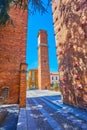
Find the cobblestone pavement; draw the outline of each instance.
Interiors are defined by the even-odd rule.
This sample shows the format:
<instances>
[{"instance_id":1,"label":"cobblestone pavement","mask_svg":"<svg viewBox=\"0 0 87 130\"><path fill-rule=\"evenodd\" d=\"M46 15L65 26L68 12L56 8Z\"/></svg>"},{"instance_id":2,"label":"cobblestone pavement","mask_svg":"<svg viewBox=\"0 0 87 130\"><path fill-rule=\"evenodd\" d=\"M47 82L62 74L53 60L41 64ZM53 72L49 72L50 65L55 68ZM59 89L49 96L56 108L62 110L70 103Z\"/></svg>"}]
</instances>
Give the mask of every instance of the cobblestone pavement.
<instances>
[{"instance_id":1,"label":"cobblestone pavement","mask_svg":"<svg viewBox=\"0 0 87 130\"><path fill-rule=\"evenodd\" d=\"M46 90L41 91L39 90L31 90L27 91L27 104L26 109L21 109L20 114L20 116L18 124L17 130L87 130L87 112L78 108L72 107L73 106L64 105L61 100L61 96L60 93L55 92Z\"/></svg>"}]
</instances>

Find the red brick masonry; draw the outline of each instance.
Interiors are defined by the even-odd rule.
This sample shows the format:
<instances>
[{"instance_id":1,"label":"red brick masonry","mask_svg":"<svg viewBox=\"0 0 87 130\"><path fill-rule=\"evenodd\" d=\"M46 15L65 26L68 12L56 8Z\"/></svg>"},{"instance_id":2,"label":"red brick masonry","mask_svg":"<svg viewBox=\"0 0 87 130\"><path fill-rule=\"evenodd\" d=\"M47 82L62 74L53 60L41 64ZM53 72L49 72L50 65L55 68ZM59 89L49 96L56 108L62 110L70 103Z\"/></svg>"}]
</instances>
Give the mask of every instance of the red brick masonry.
<instances>
[{"instance_id":1,"label":"red brick masonry","mask_svg":"<svg viewBox=\"0 0 87 130\"><path fill-rule=\"evenodd\" d=\"M13 19L13 23L12 25L8 23L6 27L0 27L0 96L2 96L4 95L3 88L8 88L8 95L5 100L5 103L19 103L19 97L21 97L20 102L21 106L25 106L25 99L26 95L25 91L26 85L26 78L25 80L26 74L26 67L24 67L24 71L21 71L21 63L25 63L26 61L26 41L27 23L27 10L23 11L25 10L19 8L11 7L10 10L10 14L12 21ZM22 101L21 102L21 98L23 100L24 97L24 101ZM24 79L23 80L23 81L20 80ZM23 98L22 96L23 93ZM23 74L21 73L23 72Z\"/></svg>"},{"instance_id":2,"label":"red brick masonry","mask_svg":"<svg viewBox=\"0 0 87 130\"><path fill-rule=\"evenodd\" d=\"M38 85L39 89L43 89L41 90L46 89L50 89L50 79L49 66L48 51L48 43L47 36L47 32L43 30L40 30L38 34Z\"/></svg>"},{"instance_id":3,"label":"red brick masonry","mask_svg":"<svg viewBox=\"0 0 87 130\"><path fill-rule=\"evenodd\" d=\"M54 0L52 4L53 15L54 21L54 26L55 32L56 44L57 56L59 64L59 69L60 85L63 96L63 101L66 103L72 104L76 106L82 107L87 109L87 0Z\"/></svg>"}]
</instances>

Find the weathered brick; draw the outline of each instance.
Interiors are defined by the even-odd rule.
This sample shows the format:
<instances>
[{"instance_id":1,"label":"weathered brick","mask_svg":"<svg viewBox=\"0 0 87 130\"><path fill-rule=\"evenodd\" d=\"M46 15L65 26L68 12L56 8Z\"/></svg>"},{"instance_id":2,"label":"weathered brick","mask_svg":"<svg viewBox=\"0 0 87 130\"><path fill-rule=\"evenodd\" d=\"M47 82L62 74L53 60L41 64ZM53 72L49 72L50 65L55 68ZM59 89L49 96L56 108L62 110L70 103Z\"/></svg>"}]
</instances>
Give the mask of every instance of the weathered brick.
<instances>
[{"instance_id":1,"label":"weathered brick","mask_svg":"<svg viewBox=\"0 0 87 130\"><path fill-rule=\"evenodd\" d=\"M56 42L57 56L59 64L60 82L61 91L63 95L63 102L71 104L76 105L80 107L85 108L87 107L87 94L86 90L87 86L87 1L85 0L57 0L59 1L54 0L52 4L53 16L54 22L54 26Z\"/></svg>"},{"instance_id":2,"label":"weathered brick","mask_svg":"<svg viewBox=\"0 0 87 130\"><path fill-rule=\"evenodd\" d=\"M13 23L12 25L7 22L7 25L5 27L1 26L0 27L0 95L2 95L2 89L4 86L8 86L9 88L8 98L6 103L19 103L19 98L21 94L20 83L20 64L26 62L26 42L27 24L27 10L24 11L24 10L18 7L16 8L12 6L11 5L9 13L11 17L12 21L13 19ZM24 76L24 81L23 85L24 93L23 91L21 92L25 94L24 97L24 101L26 96L25 90L26 88L26 84L25 77L27 76ZM23 107L24 105L26 103L23 103ZM21 77L22 79L22 76Z\"/></svg>"},{"instance_id":3,"label":"weathered brick","mask_svg":"<svg viewBox=\"0 0 87 130\"><path fill-rule=\"evenodd\" d=\"M48 51L48 46L47 35L46 31L42 30L40 30L38 34L38 85L39 89L43 89L41 90L46 89L50 89L50 79L49 66Z\"/></svg>"}]
</instances>

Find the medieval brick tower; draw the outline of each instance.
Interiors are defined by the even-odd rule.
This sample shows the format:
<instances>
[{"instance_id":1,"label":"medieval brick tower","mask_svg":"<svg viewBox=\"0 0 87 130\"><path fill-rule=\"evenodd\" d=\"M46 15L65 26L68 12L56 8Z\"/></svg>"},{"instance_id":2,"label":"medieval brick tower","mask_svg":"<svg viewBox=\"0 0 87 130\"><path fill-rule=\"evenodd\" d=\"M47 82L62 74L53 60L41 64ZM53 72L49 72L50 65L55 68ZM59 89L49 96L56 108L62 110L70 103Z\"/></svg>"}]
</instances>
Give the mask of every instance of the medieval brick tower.
<instances>
[{"instance_id":1,"label":"medieval brick tower","mask_svg":"<svg viewBox=\"0 0 87 130\"><path fill-rule=\"evenodd\" d=\"M50 89L50 78L49 67L48 52L48 47L47 36L47 32L43 30L40 30L38 34L38 85L39 89L43 90L44 89Z\"/></svg>"}]
</instances>

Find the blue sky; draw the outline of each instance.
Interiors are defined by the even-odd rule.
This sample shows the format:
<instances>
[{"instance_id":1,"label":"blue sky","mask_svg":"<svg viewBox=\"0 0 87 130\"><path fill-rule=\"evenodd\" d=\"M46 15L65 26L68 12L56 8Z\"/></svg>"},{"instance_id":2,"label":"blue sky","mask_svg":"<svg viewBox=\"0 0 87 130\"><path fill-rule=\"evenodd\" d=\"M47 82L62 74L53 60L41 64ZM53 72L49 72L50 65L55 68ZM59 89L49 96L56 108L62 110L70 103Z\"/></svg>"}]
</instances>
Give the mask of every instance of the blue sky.
<instances>
[{"instance_id":1,"label":"blue sky","mask_svg":"<svg viewBox=\"0 0 87 130\"><path fill-rule=\"evenodd\" d=\"M28 18L28 26L27 41L27 54L26 61L28 65L28 70L34 68L38 68L38 48L37 50L38 42L37 35L39 30L42 29L47 31L48 35L48 43L49 49L48 47L49 53L49 60L50 72L57 72L58 70L58 66L56 54L56 47L55 49L56 43L55 45L54 30L53 26L52 11L50 6L48 9L48 13L44 13L46 14L40 15L37 11L37 13L33 15L29 15Z\"/></svg>"}]
</instances>

